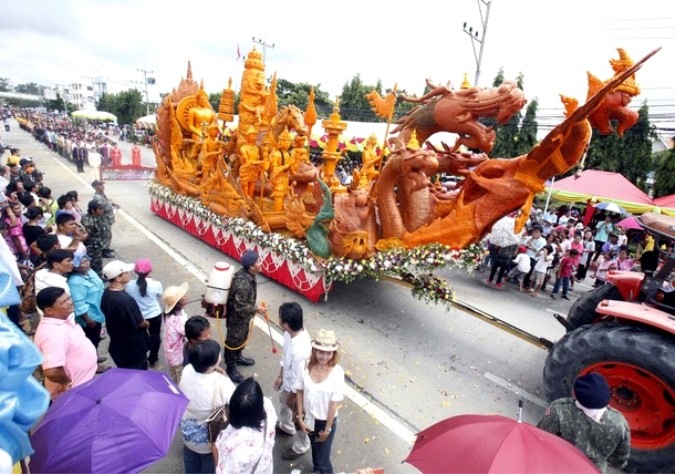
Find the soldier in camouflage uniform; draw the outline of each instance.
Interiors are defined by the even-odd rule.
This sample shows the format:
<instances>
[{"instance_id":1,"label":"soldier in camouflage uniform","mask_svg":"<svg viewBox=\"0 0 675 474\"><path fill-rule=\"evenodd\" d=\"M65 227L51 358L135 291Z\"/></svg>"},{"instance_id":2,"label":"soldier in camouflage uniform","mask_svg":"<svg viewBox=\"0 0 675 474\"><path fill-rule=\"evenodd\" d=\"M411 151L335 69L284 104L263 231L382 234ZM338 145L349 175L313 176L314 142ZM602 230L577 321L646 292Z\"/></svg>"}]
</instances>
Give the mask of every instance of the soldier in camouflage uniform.
<instances>
[{"instance_id":1,"label":"soldier in camouflage uniform","mask_svg":"<svg viewBox=\"0 0 675 474\"><path fill-rule=\"evenodd\" d=\"M107 222L106 232L102 239L102 253L104 258L114 258L115 256L114 250L111 248L112 232L112 226L115 222L115 210L118 206L110 200L108 198L105 193L105 182L98 180L91 182L95 192L93 199L101 204L104 210L104 215Z\"/></svg>"},{"instance_id":2,"label":"soldier in camouflage uniform","mask_svg":"<svg viewBox=\"0 0 675 474\"><path fill-rule=\"evenodd\" d=\"M547 409L544 416L537 426L572 443L581 451L604 473L608 464L620 469L627 463L630 453L630 427L622 414L608 406L611 396L610 387L602 376L596 373L591 373L578 378L574 384L574 398L562 398L554 401Z\"/></svg>"},{"instance_id":3,"label":"soldier in camouflage uniform","mask_svg":"<svg viewBox=\"0 0 675 474\"><path fill-rule=\"evenodd\" d=\"M103 265L103 243L104 239L110 232L108 221L104 214L104 207L98 200L91 200L88 204L88 213L82 217L81 223L88 232L88 236L84 243L91 261L91 269L101 276Z\"/></svg>"},{"instance_id":4,"label":"soldier in camouflage uniform","mask_svg":"<svg viewBox=\"0 0 675 474\"><path fill-rule=\"evenodd\" d=\"M245 379L237 369L237 365L252 366L256 362L252 359L244 357L241 353L246 344L250 328L250 322L255 315L264 311L263 306L256 306L257 292L256 274L260 271L260 259L256 251L246 251L241 258L242 268L233 275L226 305L226 319L227 335L225 343L224 353L227 374L234 383L239 383Z\"/></svg>"}]
</instances>

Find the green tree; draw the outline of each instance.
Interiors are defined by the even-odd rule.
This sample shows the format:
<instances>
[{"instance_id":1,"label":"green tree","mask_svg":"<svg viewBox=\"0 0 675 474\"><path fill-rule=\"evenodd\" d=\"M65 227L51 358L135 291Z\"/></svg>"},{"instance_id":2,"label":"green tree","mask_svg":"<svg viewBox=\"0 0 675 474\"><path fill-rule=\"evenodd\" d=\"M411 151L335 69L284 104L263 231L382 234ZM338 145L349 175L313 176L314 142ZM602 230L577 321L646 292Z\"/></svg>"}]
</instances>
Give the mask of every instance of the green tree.
<instances>
[{"instance_id":1,"label":"green tree","mask_svg":"<svg viewBox=\"0 0 675 474\"><path fill-rule=\"evenodd\" d=\"M671 194L675 194L675 147L667 151L659 153L658 162L655 172L654 187L653 186L654 197L666 196Z\"/></svg>"},{"instance_id":2,"label":"green tree","mask_svg":"<svg viewBox=\"0 0 675 474\"><path fill-rule=\"evenodd\" d=\"M216 92L214 93L209 93L208 98L209 98L209 102L210 104L216 112L218 112L220 103L221 93L220 92Z\"/></svg>"},{"instance_id":3,"label":"green tree","mask_svg":"<svg viewBox=\"0 0 675 474\"><path fill-rule=\"evenodd\" d=\"M43 86L38 85L37 83L32 82L30 83L22 84L18 84L15 88L15 92L36 95L42 95Z\"/></svg>"},{"instance_id":4,"label":"green tree","mask_svg":"<svg viewBox=\"0 0 675 474\"><path fill-rule=\"evenodd\" d=\"M538 124L536 120L536 114L538 106L538 102L536 98L529 102L524 119L520 111L512 116L508 122L502 125L497 124L495 118L489 117L480 121L483 125L494 128L496 132L496 136L495 143L490 155L494 157L507 158L513 158L528 153L537 142L536 136L538 129ZM492 87L497 87L503 83L505 79L503 68L500 68L497 75L493 81ZM521 72L516 79L516 83L519 88L524 91L524 77Z\"/></svg>"},{"instance_id":5,"label":"green tree","mask_svg":"<svg viewBox=\"0 0 675 474\"><path fill-rule=\"evenodd\" d=\"M102 94L97 104L97 109L103 111L109 112L117 116L118 123L123 124L133 124L139 118L146 114L146 110L141 92L136 89L129 89L116 94Z\"/></svg>"},{"instance_id":6,"label":"green tree","mask_svg":"<svg viewBox=\"0 0 675 474\"><path fill-rule=\"evenodd\" d=\"M11 81L7 78L0 78L0 92L11 92Z\"/></svg>"},{"instance_id":7,"label":"green tree","mask_svg":"<svg viewBox=\"0 0 675 474\"><path fill-rule=\"evenodd\" d=\"M654 162L651 149L653 140L656 136L655 127L650 124L648 113L648 107L645 103L638 111L639 117L637 123L625 132L623 138L614 133L604 136L594 130L588 154L586 160L586 168L616 172L621 174L627 179L645 191L647 175L654 169ZM613 123L615 129L617 124Z\"/></svg>"},{"instance_id":8,"label":"green tree","mask_svg":"<svg viewBox=\"0 0 675 474\"><path fill-rule=\"evenodd\" d=\"M378 94L383 95L383 89L380 79L375 86L365 85L362 80L359 73L348 82L344 84L340 99L340 109L342 119L347 120L366 122L380 122L384 120L379 118L372 110L370 105L365 95L373 90L378 91Z\"/></svg>"},{"instance_id":9,"label":"green tree","mask_svg":"<svg viewBox=\"0 0 675 474\"><path fill-rule=\"evenodd\" d=\"M45 105L48 111L55 111L64 112L66 109L66 105L61 95L57 91L55 100L48 100Z\"/></svg>"},{"instance_id":10,"label":"green tree","mask_svg":"<svg viewBox=\"0 0 675 474\"><path fill-rule=\"evenodd\" d=\"M320 84L314 85L306 83L294 83L281 78L277 80L277 88L278 106L282 107L286 105L294 105L303 110L306 110L308 104L310 91L314 88L315 97L314 103L318 118L328 118L333 109L333 103L328 93L322 90Z\"/></svg>"},{"instance_id":11,"label":"green tree","mask_svg":"<svg viewBox=\"0 0 675 474\"><path fill-rule=\"evenodd\" d=\"M104 92L101 95L96 105L97 110L109 112L114 114L116 106L115 102L116 96L113 94L109 94Z\"/></svg>"}]
</instances>

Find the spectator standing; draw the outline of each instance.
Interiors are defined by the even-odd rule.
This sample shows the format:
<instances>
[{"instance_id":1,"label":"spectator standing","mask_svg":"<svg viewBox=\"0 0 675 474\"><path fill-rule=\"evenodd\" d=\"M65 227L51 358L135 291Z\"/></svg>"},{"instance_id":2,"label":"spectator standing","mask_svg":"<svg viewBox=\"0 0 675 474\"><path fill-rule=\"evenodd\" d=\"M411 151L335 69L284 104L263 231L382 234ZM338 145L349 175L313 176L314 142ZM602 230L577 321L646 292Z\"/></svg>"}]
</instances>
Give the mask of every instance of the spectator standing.
<instances>
[{"instance_id":1,"label":"spectator standing","mask_svg":"<svg viewBox=\"0 0 675 474\"><path fill-rule=\"evenodd\" d=\"M143 317L135 300L128 294L124 290L131 278L129 273L134 269L134 265L117 260L113 260L103 267L103 279L109 283L103 294L101 302L101 309L105 316L106 329L110 339L109 352L117 367L141 370L147 370L147 355L149 347L149 335L147 331L149 324Z\"/></svg>"},{"instance_id":2,"label":"spectator standing","mask_svg":"<svg viewBox=\"0 0 675 474\"><path fill-rule=\"evenodd\" d=\"M275 426L277 418L271 399L263 396L262 388L254 378L247 378L235 390L230 399L229 412L229 426L221 432L215 444L216 474L234 474L238 473L265 474L270 474L274 472L272 455L275 439Z\"/></svg>"},{"instance_id":3,"label":"spectator standing","mask_svg":"<svg viewBox=\"0 0 675 474\"><path fill-rule=\"evenodd\" d=\"M608 241L610 233L612 233L613 229L612 219L611 216L607 215L604 220L597 223L595 229L595 236L594 238L595 242L596 252L591 262L596 262L602 252L602 248L604 244Z\"/></svg>"},{"instance_id":4,"label":"spectator standing","mask_svg":"<svg viewBox=\"0 0 675 474\"><path fill-rule=\"evenodd\" d=\"M577 251L576 257L573 257L573 263L574 271L570 277L570 291L574 291L574 286L576 278L577 269L578 269L581 256L584 251L584 246L582 242L582 235L580 230L576 230L574 233L574 236L570 244L570 249L573 249Z\"/></svg>"},{"instance_id":5,"label":"spectator standing","mask_svg":"<svg viewBox=\"0 0 675 474\"><path fill-rule=\"evenodd\" d=\"M49 392L53 400L64 391L93 379L97 369L97 359L96 350L91 342L85 335L81 327L69 318L74 309L73 301L64 289L55 287L48 287L38 292L36 296L36 303L43 313L43 317L40 322L36 331L34 341L43 356L42 370L45 377L45 387Z\"/></svg>"},{"instance_id":6,"label":"spectator standing","mask_svg":"<svg viewBox=\"0 0 675 474\"><path fill-rule=\"evenodd\" d=\"M523 280L523 284L526 286L530 286L530 277L536 264L536 256L539 251L546 243L546 239L541 235L542 229L538 226L534 226L532 230L530 238L526 240L525 245L527 249L527 254L530 259L530 270Z\"/></svg>"},{"instance_id":7,"label":"spectator standing","mask_svg":"<svg viewBox=\"0 0 675 474\"><path fill-rule=\"evenodd\" d=\"M84 173L84 165L87 159L87 155L88 153L86 148L83 144L81 140L77 140L75 145L72 151L72 157L76 165L78 173Z\"/></svg>"},{"instance_id":8,"label":"spectator standing","mask_svg":"<svg viewBox=\"0 0 675 474\"><path fill-rule=\"evenodd\" d=\"M568 294L569 290L570 280L575 270L574 263L575 257L578 257L578 251L574 249L570 249L569 255L565 255L561 260L559 266L556 280L550 297L554 300L562 285L562 299L569 300Z\"/></svg>"},{"instance_id":9,"label":"spectator standing","mask_svg":"<svg viewBox=\"0 0 675 474\"><path fill-rule=\"evenodd\" d=\"M610 270L614 270L619 269L613 251L608 252L604 253L602 259L598 265L594 274L593 277L595 279L594 288L598 288L607 284L607 275Z\"/></svg>"},{"instance_id":10,"label":"spectator standing","mask_svg":"<svg viewBox=\"0 0 675 474\"><path fill-rule=\"evenodd\" d=\"M506 273L509 262L519 247L516 245L507 246L501 247L497 250L496 255L493 261L490 274L487 283L491 284L497 273L496 288L503 288L502 279Z\"/></svg>"},{"instance_id":11,"label":"spectator standing","mask_svg":"<svg viewBox=\"0 0 675 474\"><path fill-rule=\"evenodd\" d=\"M594 463L601 472L605 472L608 464L618 469L623 468L627 462L630 454L630 428L623 415L618 411L610 407L611 391L605 379L598 373L590 373L576 379L573 388L574 397L563 398L553 401L538 424L538 428L561 437L577 447L581 451Z\"/></svg>"},{"instance_id":12,"label":"spectator standing","mask_svg":"<svg viewBox=\"0 0 675 474\"><path fill-rule=\"evenodd\" d=\"M313 472L320 473L333 473L333 467L330 459L332 444L334 439L338 416L338 403L344 399L344 370L339 364L338 344L334 332L321 329L312 343L312 354L306 369L294 388L297 395L298 413L305 413L304 418L299 417L299 428L310 436L313 466Z\"/></svg>"},{"instance_id":13,"label":"spectator standing","mask_svg":"<svg viewBox=\"0 0 675 474\"><path fill-rule=\"evenodd\" d=\"M159 350L161 343L162 310L161 310L158 299L161 297L164 290L161 282L148 277L152 271L152 262L148 259L140 259L135 262L134 270L137 275L136 279L129 282L125 287L125 291L134 298L144 318L149 324L150 346L148 360L149 365L154 368L158 364Z\"/></svg>"},{"instance_id":14,"label":"spectator standing","mask_svg":"<svg viewBox=\"0 0 675 474\"><path fill-rule=\"evenodd\" d=\"M8 206L5 200L3 212L3 219L6 224L8 229L8 233L5 239L10 249L18 261L27 262L30 257L30 252L23 231L23 226L21 218L22 212L22 206L18 203L9 203Z\"/></svg>"},{"instance_id":15,"label":"spectator standing","mask_svg":"<svg viewBox=\"0 0 675 474\"><path fill-rule=\"evenodd\" d=\"M36 294L44 288L53 287L61 288L70 295L70 288L67 282L67 276L73 271L73 263L74 253L66 249L55 249L50 251L46 255L46 267L39 270L35 273L34 284Z\"/></svg>"},{"instance_id":16,"label":"spectator standing","mask_svg":"<svg viewBox=\"0 0 675 474\"><path fill-rule=\"evenodd\" d=\"M537 262L534 269L533 276L531 279L532 285L528 291L532 294L533 297L537 297L537 292L542 288L548 267L553 258L552 254L553 252L553 248L547 244L537 253Z\"/></svg>"},{"instance_id":17,"label":"spectator standing","mask_svg":"<svg viewBox=\"0 0 675 474\"><path fill-rule=\"evenodd\" d=\"M73 215L65 213L61 213L57 215L56 222L57 230L56 234L60 242L61 248L70 250L77 254L82 255L86 253L86 248L82 242L87 238L86 233L80 225L78 225Z\"/></svg>"},{"instance_id":18,"label":"spectator standing","mask_svg":"<svg viewBox=\"0 0 675 474\"><path fill-rule=\"evenodd\" d=\"M188 318L188 319L184 326L186 343L183 348L183 367L189 364L188 357L189 353L199 342L210 339L211 335L210 330L210 323L204 316L193 316Z\"/></svg>"},{"instance_id":19,"label":"spectator standing","mask_svg":"<svg viewBox=\"0 0 675 474\"><path fill-rule=\"evenodd\" d=\"M188 318L183 308L187 301L187 295L188 285L186 281L180 286L168 286L162 295L162 299L165 306L164 315L164 329L163 333L164 353L171 377L178 383L180 383L183 367L188 363L188 358L185 349L187 341L186 336ZM203 331L200 331L195 342L199 341ZM207 337L200 340L207 340ZM209 337L211 332L207 332Z\"/></svg>"},{"instance_id":20,"label":"spectator standing","mask_svg":"<svg viewBox=\"0 0 675 474\"><path fill-rule=\"evenodd\" d=\"M108 231L108 221L104 214L103 204L99 201L91 200L88 204L87 214L82 217L82 225L87 233L87 237L83 242L86 248L86 251L91 260L91 267L97 274L101 275L103 264L103 241Z\"/></svg>"},{"instance_id":21,"label":"spectator standing","mask_svg":"<svg viewBox=\"0 0 675 474\"><path fill-rule=\"evenodd\" d=\"M296 395L293 387L297 385L297 379L302 378L302 373L312 353L311 339L308 333L304 328L302 307L297 302L286 302L279 307L279 323L284 332L283 346L280 372L273 384L273 389L279 391L279 422L276 428L277 434L295 436L293 445L281 455L284 460L294 460L306 453L311 449L310 439L306 433L296 430L295 421L298 413Z\"/></svg>"},{"instance_id":22,"label":"spectator standing","mask_svg":"<svg viewBox=\"0 0 675 474\"><path fill-rule=\"evenodd\" d=\"M617 270L630 271L634 267L635 263L635 259L629 258L629 250L627 246L622 246L619 251L619 254L617 260Z\"/></svg>"},{"instance_id":23,"label":"spectator standing","mask_svg":"<svg viewBox=\"0 0 675 474\"><path fill-rule=\"evenodd\" d=\"M593 255L595 251L595 243L593 239L592 231L588 230L584 232L583 241L582 239L583 250L580 256L579 265L577 271L576 280L582 281L586 278L588 267L590 263L590 259Z\"/></svg>"},{"instance_id":24,"label":"spectator standing","mask_svg":"<svg viewBox=\"0 0 675 474\"><path fill-rule=\"evenodd\" d=\"M261 263L258 253L252 250L247 250L241 257L242 268L235 273L232 280L226 305L227 313L226 325L227 333L224 350L227 374L234 383L241 383L244 379L237 369L237 365L246 366L251 366L256 363L253 359L242 356L241 352L245 348L250 331L250 323L255 314L265 312L265 306L256 306L257 294L257 285L256 276L260 269Z\"/></svg>"},{"instance_id":25,"label":"spectator standing","mask_svg":"<svg viewBox=\"0 0 675 474\"><path fill-rule=\"evenodd\" d=\"M530 273L531 269L531 260L527 254L527 250L525 246L520 246L518 250L519 253L513 261L515 265L508 273L507 280L514 280L518 283L520 291L523 291L523 281L526 275Z\"/></svg>"},{"instance_id":26,"label":"spectator standing","mask_svg":"<svg viewBox=\"0 0 675 474\"><path fill-rule=\"evenodd\" d=\"M217 408L229 402L235 390L233 383L226 377L219 373L216 369L220 361L220 346L215 340L208 340L197 343L189 355L189 364L184 369L179 386L189 401L181 421L181 430L184 442L183 450L184 466L184 473L207 473L211 474L215 472L215 463L208 437L208 428L206 424L206 418Z\"/></svg>"},{"instance_id":27,"label":"spectator standing","mask_svg":"<svg viewBox=\"0 0 675 474\"><path fill-rule=\"evenodd\" d=\"M115 212L118 207L115 203L108 199L105 193L105 183L99 179L92 182L95 193L92 199L102 203L104 215L108 222L108 227L102 241L103 248L102 253L104 258L114 258L115 254L113 249L111 248L112 234L112 227L115 222Z\"/></svg>"}]
</instances>

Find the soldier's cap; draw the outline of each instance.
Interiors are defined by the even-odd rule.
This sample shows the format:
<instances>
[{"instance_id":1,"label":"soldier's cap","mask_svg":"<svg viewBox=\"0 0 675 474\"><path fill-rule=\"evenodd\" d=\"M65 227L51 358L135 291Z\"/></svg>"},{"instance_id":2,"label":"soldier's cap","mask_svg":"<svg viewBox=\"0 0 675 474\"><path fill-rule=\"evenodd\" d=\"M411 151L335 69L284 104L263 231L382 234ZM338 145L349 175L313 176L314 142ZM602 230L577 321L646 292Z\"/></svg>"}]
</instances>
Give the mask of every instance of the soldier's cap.
<instances>
[{"instance_id":1,"label":"soldier's cap","mask_svg":"<svg viewBox=\"0 0 675 474\"><path fill-rule=\"evenodd\" d=\"M573 388L576 400L583 406L590 409L597 409L604 408L608 405L611 398L611 390L606 380L602 375L595 373L590 373L576 379Z\"/></svg>"},{"instance_id":2,"label":"soldier's cap","mask_svg":"<svg viewBox=\"0 0 675 474\"><path fill-rule=\"evenodd\" d=\"M97 209L102 208L104 207L102 203L99 201L95 200L91 200L88 204L88 210L92 211L93 210Z\"/></svg>"},{"instance_id":3,"label":"soldier's cap","mask_svg":"<svg viewBox=\"0 0 675 474\"><path fill-rule=\"evenodd\" d=\"M249 251L244 252L241 258L240 262L244 268L248 268L254 265L259 259L259 255L256 251L252 250L247 250Z\"/></svg>"},{"instance_id":4,"label":"soldier's cap","mask_svg":"<svg viewBox=\"0 0 675 474\"><path fill-rule=\"evenodd\" d=\"M91 186L95 188L96 187L101 185L105 183L101 180L94 180L91 185Z\"/></svg>"}]
</instances>

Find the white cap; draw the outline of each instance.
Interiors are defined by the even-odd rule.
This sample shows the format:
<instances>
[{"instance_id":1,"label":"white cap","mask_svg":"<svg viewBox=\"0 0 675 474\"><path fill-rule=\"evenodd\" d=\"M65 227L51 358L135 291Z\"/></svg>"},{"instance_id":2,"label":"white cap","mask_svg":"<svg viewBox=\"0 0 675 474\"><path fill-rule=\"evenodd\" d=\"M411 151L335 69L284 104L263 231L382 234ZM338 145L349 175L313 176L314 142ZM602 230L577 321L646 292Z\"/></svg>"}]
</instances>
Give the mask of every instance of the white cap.
<instances>
[{"instance_id":1,"label":"white cap","mask_svg":"<svg viewBox=\"0 0 675 474\"><path fill-rule=\"evenodd\" d=\"M104 266L102 272L104 280L111 280L115 278L123 273L133 271L135 267L133 263L126 263L119 260L113 260Z\"/></svg>"}]
</instances>

